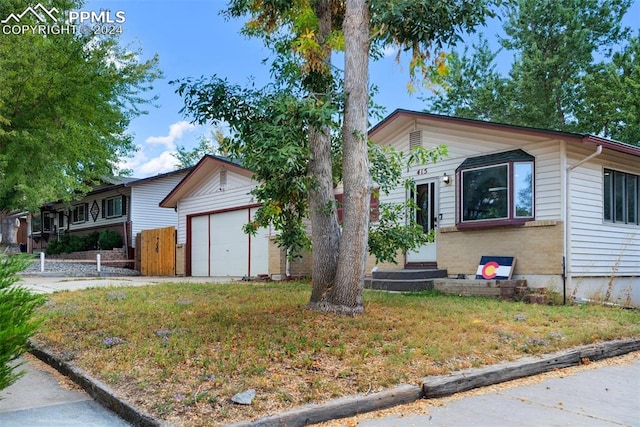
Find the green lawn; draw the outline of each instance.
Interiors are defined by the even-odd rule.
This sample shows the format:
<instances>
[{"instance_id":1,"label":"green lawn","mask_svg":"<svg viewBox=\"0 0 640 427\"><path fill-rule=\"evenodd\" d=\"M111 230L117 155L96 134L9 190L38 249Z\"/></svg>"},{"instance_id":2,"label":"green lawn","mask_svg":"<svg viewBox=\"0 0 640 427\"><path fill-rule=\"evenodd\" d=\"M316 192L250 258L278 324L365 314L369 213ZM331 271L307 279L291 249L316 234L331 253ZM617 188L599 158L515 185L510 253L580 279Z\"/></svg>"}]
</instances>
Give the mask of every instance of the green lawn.
<instances>
[{"instance_id":1,"label":"green lawn","mask_svg":"<svg viewBox=\"0 0 640 427\"><path fill-rule=\"evenodd\" d=\"M176 283L142 287L97 289L53 294L41 310L46 320L33 341L48 347L108 384L129 401L157 417L182 425L210 425L260 417L304 404L356 393L373 392L402 383L419 384L422 377L516 359L527 355L547 353L579 345L620 338L640 337L640 311L597 306L542 306L480 298L449 296L427 293L405 295L365 291L365 314L355 318L327 315L304 309L311 295L308 283L274 283L192 284ZM256 389L257 395L252 406L238 406L228 400L236 393L251 388Z\"/></svg>"}]
</instances>

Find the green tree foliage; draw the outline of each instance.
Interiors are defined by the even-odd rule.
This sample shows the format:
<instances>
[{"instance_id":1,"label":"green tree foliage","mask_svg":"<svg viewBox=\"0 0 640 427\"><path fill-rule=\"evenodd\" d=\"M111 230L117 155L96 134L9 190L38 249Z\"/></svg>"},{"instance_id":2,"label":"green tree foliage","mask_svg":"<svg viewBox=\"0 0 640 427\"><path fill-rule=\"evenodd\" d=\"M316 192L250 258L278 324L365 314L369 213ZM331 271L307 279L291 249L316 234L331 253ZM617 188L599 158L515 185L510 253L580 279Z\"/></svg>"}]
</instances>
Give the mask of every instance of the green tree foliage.
<instances>
[{"instance_id":1,"label":"green tree foliage","mask_svg":"<svg viewBox=\"0 0 640 427\"><path fill-rule=\"evenodd\" d=\"M640 64L637 60L638 50L638 37L631 37L628 29L620 27L621 19L631 4L631 0L581 0L577 1L533 0L520 0L505 3L504 30L507 36L500 41L501 47L515 56L507 77L496 71L495 58L500 52L491 50L486 40L480 39L474 50L451 54L448 74L443 79L443 90L432 99L427 99L429 110L469 118L573 132L590 133L635 144L640 141L638 99L638 89L640 85Z\"/></svg>"},{"instance_id":2,"label":"green tree foliage","mask_svg":"<svg viewBox=\"0 0 640 427\"><path fill-rule=\"evenodd\" d=\"M132 117L144 113L140 106L152 100L144 94L152 88L151 83L159 74L157 57L144 61L140 59L140 52L131 46L120 46L117 36L104 36L64 34L41 35L26 32L22 34L3 34L0 38L0 205L6 208L33 209L50 200L69 200L88 190L90 186L102 177L116 173L118 159L131 153L134 149L131 136L125 131ZM31 3L24 0L9 0L0 3L0 16L5 17L12 13L20 13ZM82 8L81 0L49 0L39 2L47 8L55 7L61 11ZM28 13L22 19L27 23L35 19Z\"/></svg>"},{"instance_id":3,"label":"green tree foliage","mask_svg":"<svg viewBox=\"0 0 640 427\"><path fill-rule=\"evenodd\" d=\"M193 166L205 155L224 155L226 154L223 149L225 136L219 127L211 132L211 136L200 135L198 146L188 150L185 146L178 145L176 149L176 153L171 154L179 161L175 168L179 169Z\"/></svg>"},{"instance_id":4,"label":"green tree foliage","mask_svg":"<svg viewBox=\"0 0 640 427\"><path fill-rule=\"evenodd\" d=\"M33 294L24 288L14 285L19 279L16 273L25 269L30 261L21 256L4 256L0 257L0 391L16 381L24 373L16 371L15 360L28 349L28 339L37 329L39 322L33 318L34 311L43 301L43 297Z\"/></svg>"},{"instance_id":5,"label":"green tree foliage","mask_svg":"<svg viewBox=\"0 0 640 427\"><path fill-rule=\"evenodd\" d=\"M640 146L640 34L629 40L629 44L621 51L614 54L611 62L596 64L590 73L584 77L584 85L579 89L578 96L584 100L575 114L580 127L588 132L605 136L620 141Z\"/></svg>"}]
</instances>

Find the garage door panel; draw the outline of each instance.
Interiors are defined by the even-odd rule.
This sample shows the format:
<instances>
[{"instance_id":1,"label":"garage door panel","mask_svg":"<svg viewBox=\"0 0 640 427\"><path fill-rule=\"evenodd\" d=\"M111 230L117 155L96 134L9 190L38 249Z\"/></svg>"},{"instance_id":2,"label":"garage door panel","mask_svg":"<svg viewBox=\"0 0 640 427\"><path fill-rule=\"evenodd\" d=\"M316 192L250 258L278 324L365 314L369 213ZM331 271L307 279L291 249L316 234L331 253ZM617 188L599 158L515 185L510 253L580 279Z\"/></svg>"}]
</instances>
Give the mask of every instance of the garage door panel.
<instances>
[{"instance_id":1,"label":"garage door panel","mask_svg":"<svg viewBox=\"0 0 640 427\"><path fill-rule=\"evenodd\" d=\"M210 260L211 270L210 274L213 276L243 276L247 274L248 270L248 264L247 262L249 249L248 236L242 231L243 225L248 222L247 210L233 211L211 215L211 245Z\"/></svg>"},{"instance_id":2,"label":"garage door panel","mask_svg":"<svg viewBox=\"0 0 640 427\"><path fill-rule=\"evenodd\" d=\"M191 276L209 276L209 216L191 217Z\"/></svg>"},{"instance_id":3,"label":"garage door panel","mask_svg":"<svg viewBox=\"0 0 640 427\"><path fill-rule=\"evenodd\" d=\"M268 274L268 258L269 238L270 230L267 228L260 228L257 232L255 236L251 236L251 257L250 272L251 276L256 276L262 274ZM251 209L251 217L253 218L254 214L257 209Z\"/></svg>"}]
</instances>

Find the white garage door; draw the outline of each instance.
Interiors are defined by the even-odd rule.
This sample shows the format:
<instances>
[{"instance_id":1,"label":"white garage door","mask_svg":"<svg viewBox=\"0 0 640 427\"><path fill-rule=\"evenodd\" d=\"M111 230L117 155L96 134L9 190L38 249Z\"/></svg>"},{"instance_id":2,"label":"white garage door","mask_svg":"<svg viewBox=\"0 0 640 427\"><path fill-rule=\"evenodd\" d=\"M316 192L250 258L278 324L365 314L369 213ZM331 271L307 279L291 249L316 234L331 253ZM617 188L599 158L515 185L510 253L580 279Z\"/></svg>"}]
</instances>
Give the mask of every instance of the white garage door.
<instances>
[{"instance_id":1,"label":"white garage door","mask_svg":"<svg viewBox=\"0 0 640 427\"><path fill-rule=\"evenodd\" d=\"M235 277L252 276L268 273L268 230L264 229L259 230L256 236L247 236L241 228L249 221L249 213L253 214L254 210L243 209L191 218L191 276L231 276Z\"/></svg>"}]
</instances>

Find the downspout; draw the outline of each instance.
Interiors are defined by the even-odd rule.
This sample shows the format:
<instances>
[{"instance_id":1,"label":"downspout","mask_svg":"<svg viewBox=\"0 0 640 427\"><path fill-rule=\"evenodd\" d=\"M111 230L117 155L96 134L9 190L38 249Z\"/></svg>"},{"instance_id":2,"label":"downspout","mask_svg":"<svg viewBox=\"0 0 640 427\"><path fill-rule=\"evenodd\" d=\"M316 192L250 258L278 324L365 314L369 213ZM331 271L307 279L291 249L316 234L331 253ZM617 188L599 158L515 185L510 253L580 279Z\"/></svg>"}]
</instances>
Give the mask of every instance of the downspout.
<instances>
[{"instance_id":1,"label":"downspout","mask_svg":"<svg viewBox=\"0 0 640 427\"><path fill-rule=\"evenodd\" d=\"M572 272L571 250L572 250L571 243L571 179L570 172L576 168L601 154L603 149L602 145L597 145L595 152L573 164L566 167L566 174L565 178L566 182L565 194L564 198L565 208L564 251L565 255L564 260L565 279L563 285L563 304L566 304L566 293L567 287L572 288Z\"/></svg>"}]
</instances>

